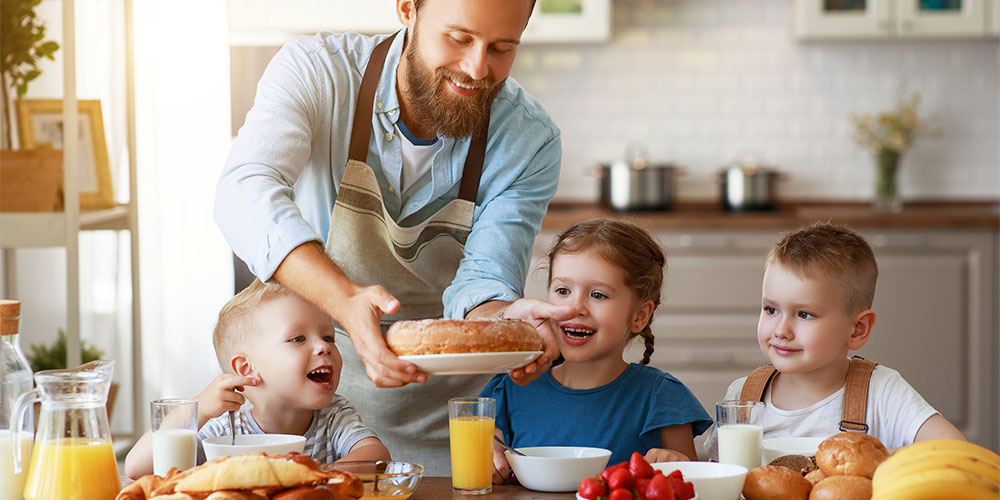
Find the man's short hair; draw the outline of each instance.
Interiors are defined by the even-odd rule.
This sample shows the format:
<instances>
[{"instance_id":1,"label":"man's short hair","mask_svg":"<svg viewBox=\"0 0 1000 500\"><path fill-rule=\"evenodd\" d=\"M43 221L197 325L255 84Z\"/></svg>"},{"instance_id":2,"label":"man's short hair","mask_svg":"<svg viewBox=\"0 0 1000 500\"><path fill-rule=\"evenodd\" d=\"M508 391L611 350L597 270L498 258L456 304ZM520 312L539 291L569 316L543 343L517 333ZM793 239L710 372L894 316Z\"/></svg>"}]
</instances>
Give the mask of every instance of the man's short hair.
<instances>
[{"instance_id":1,"label":"man's short hair","mask_svg":"<svg viewBox=\"0 0 1000 500\"><path fill-rule=\"evenodd\" d=\"M227 302L220 311L217 323L213 333L213 343L217 359L223 371L227 373L231 373L230 359L238 353L244 352L248 343L253 341L258 331L254 313L262 305L283 296L295 295L292 291L278 284L267 284L255 278L250 285Z\"/></svg>"},{"instance_id":2,"label":"man's short hair","mask_svg":"<svg viewBox=\"0 0 1000 500\"><path fill-rule=\"evenodd\" d=\"M856 232L846 227L824 222L818 222L793 232L785 233L780 241L773 246L767 258L767 266L777 263L806 278L815 279L822 277L833 278L840 289L846 308L850 314L866 309L870 309L873 304L878 273L878 269L874 253L864 238Z\"/></svg>"}]
</instances>

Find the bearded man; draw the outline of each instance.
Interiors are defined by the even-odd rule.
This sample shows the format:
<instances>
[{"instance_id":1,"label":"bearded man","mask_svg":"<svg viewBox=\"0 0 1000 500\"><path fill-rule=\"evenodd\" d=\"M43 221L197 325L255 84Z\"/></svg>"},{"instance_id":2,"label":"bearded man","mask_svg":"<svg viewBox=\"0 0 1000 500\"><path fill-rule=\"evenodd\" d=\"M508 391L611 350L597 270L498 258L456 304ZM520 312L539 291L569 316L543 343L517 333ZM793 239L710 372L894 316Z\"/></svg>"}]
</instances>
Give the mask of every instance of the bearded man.
<instances>
[{"instance_id":1,"label":"bearded man","mask_svg":"<svg viewBox=\"0 0 1000 500\"><path fill-rule=\"evenodd\" d=\"M509 373L519 384L534 380L558 355L556 322L573 317L573 309L521 298L532 246L549 201L555 192L561 157L560 132L539 103L508 75L535 1L531 0L396 0L396 13L405 28L390 37L324 33L289 41L271 61L259 83L255 103L237 137L217 188L215 219L234 250L261 280L276 280L318 306L335 321L344 364L340 390L397 457L422 463L430 475L448 474L447 399L478 394L489 375L429 377L388 350L383 335L390 323L401 319L506 317L530 320L542 333L545 353L536 360Z\"/></svg>"}]
</instances>

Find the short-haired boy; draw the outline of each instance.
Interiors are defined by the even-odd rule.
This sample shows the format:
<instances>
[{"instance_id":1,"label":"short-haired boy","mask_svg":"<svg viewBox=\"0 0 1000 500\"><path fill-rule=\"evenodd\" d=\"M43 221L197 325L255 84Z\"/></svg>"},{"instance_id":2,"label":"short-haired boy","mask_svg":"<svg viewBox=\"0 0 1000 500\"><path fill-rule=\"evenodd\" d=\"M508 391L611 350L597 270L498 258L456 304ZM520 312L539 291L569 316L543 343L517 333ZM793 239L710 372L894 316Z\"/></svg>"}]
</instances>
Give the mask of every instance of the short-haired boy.
<instances>
[{"instance_id":1,"label":"short-haired boy","mask_svg":"<svg viewBox=\"0 0 1000 500\"><path fill-rule=\"evenodd\" d=\"M763 418L764 438L792 436L801 437L829 437L841 431L848 371L853 361L848 356L849 351L860 349L869 339L876 316L872 309L878 272L874 253L862 236L847 228L827 223L818 223L787 234L772 248L767 258L762 290L762 305L757 332L759 347L777 371L763 391L765 407ZM864 421L856 424L844 422L849 430L865 430L889 448L897 448L922 440L934 438L964 439L963 435L930 405L893 369L876 364L870 375ZM741 399L747 376L730 383L725 399ZM718 459L716 430L713 426L704 444L711 459Z\"/></svg>"},{"instance_id":2,"label":"short-haired boy","mask_svg":"<svg viewBox=\"0 0 1000 500\"><path fill-rule=\"evenodd\" d=\"M283 286L255 281L229 301L220 312L213 339L217 358L224 373L218 376L197 396L199 433L198 464L206 461L200 439L231 434L227 411L239 411L236 421L236 434L276 433L304 435L306 439L304 453L324 463L340 460L389 460L391 455L372 430L364 426L359 415L346 399L334 393L339 383L342 359L334 341L334 329L330 319L314 306ZM130 451L125 462L125 473L133 478L152 473L151 433L147 431ZM246 397L254 405L250 410L240 410Z\"/></svg>"}]
</instances>

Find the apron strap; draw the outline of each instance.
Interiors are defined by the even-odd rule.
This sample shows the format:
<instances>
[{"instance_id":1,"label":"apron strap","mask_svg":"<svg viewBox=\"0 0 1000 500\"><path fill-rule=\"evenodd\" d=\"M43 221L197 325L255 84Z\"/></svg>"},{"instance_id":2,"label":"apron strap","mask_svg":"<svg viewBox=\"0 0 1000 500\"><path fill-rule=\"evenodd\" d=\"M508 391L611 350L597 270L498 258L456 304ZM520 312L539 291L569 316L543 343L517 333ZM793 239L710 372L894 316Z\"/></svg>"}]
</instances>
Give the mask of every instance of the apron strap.
<instances>
[{"instance_id":1,"label":"apron strap","mask_svg":"<svg viewBox=\"0 0 1000 500\"><path fill-rule=\"evenodd\" d=\"M764 401L764 397L767 388L777 372L773 365L766 365L757 368L746 379L743 386L740 397L741 400L760 401Z\"/></svg>"},{"instance_id":2,"label":"apron strap","mask_svg":"<svg viewBox=\"0 0 1000 500\"><path fill-rule=\"evenodd\" d=\"M865 423L870 377L876 363L855 355L851 360L846 381L842 420L839 425L840 431L853 431L868 432L869 426Z\"/></svg>"},{"instance_id":3,"label":"apron strap","mask_svg":"<svg viewBox=\"0 0 1000 500\"><path fill-rule=\"evenodd\" d=\"M371 55L365 70L359 92L353 121L349 151L349 159L358 161L362 163L366 163L372 124L372 108L377 87L387 53L398 31L377 45Z\"/></svg>"},{"instance_id":4,"label":"apron strap","mask_svg":"<svg viewBox=\"0 0 1000 500\"><path fill-rule=\"evenodd\" d=\"M358 96L353 122L349 150L349 159L366 163L372 125L371 115L377 87L387 53L397 33L377 44L371 55L365 70ZM475 203L484 162L490 115L488 109L483 128L474 135L464 165L458 198Z\"/></svg>"}]
</instances>

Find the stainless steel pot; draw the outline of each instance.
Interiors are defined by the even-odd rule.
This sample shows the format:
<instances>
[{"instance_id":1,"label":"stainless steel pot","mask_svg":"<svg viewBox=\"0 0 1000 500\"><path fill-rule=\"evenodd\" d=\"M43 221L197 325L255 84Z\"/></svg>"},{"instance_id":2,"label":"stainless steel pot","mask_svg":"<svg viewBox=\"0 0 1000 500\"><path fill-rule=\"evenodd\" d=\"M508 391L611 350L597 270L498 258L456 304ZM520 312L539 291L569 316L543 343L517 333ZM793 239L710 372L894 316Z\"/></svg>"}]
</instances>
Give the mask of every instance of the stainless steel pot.
<instances>
[{"instance_id":1,"label":"stainless steel pot","mask_svg":"<svg viewBox=\"0 0 1000 500\"><path fill-rule=\"evenodd\" d=\"M602 164L596 173L600 180L600 200L603 205L617 211L667 210L671 209L675 201L677 186L676 176L681 172L679 168L671 164L651 164L642 159L637 159L632 161L618 160L608 164Z\"/></svg>"},{"instance_id":2,"label":"stainless steel pot","mask_svg":"<svg viewBox=\"0 0 1000 500\"><path fill-rule=\"evenodd\" d=\"M765 167L749 164L734 164L717 172L714 177L720 186L720 200L724 210L736 211L773 210L776 206L776 188L777 182L784 179L784 173Z\"/></svg>"}]
</instances>

